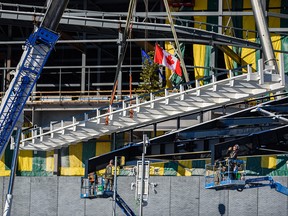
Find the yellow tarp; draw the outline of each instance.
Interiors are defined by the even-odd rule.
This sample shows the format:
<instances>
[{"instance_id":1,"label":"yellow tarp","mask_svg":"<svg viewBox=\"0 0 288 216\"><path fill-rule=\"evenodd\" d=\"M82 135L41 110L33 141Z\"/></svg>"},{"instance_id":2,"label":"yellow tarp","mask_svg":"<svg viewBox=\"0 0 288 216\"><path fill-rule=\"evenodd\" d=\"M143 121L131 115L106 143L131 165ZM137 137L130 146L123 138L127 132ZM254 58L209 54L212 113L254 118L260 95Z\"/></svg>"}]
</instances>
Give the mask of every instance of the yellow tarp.
<instances>
[{"instance_id":1,"label":"yellow tarp","mask_svg":"<svg viewBox=\"0 0 288 216\"><path fill-rule=\"evenodd\" d=\"M46 153L46 171L51 172L55 171L54 170L54 151L50 151Z\"/></svg>"},{"instance_id":2,"label":"yellow tarp","mask_svg":"<svg viewBox=\"0 0 288 216\"><path fill-rule=\"evenodd\" d=\"M33 151L25 150L21 150L19 151L18 164L18 170L21 171L32 171L33 165L32 167L33 163Z\"/></svg>"},{"instance_id":3,"label":"yellow tarp","mask_svg":"<svg viewBox=\"0 0 288 216\"><path fill-rule=\"evenodd\" d=\"M271 37L273 49L276 50L281 50L281 36L273 33L271 33ZM281 9L281 1L269 1L269 8L272 8L268 10L270 11L269 12L279 13L281 12L280 7ZM271 17L270 15L268 22L268 27L275 28L280 28L280 18L276 17ZM273 53L275 54L276 59L278 59L277 63L278 62L279 63L279 54L281 54L277 52Z\"/></svg>"},{"instance_id":4,"label":"yellow tarp","mask_svg":"<svg viewBox=\"0 0 288 216\"><path fill-rule=\"evenodd\" d=\"M193 48L194 66L197 67L195 66L204 67L205 65L206 47L205 45L193 44ZM208 6L207 0L202 0L204 1L195 1L195 3L194 10L196 11L207 10L207 4ZM195 68L194 73L195 73L195 79L198 79L204 77L204 68ZM205 16L194 16L194 21L197 22L202 22L206 23L207 21L207 17ZM206 29L206 26L202 24L202 25L198 23L195 23L194 27L197 28Z\"/></svg>"},{"instance_id":5,"label":"yellow tarp","mask_svg":"<svg viewBox=\"0 0 288 216\"><path fill-rule=\"evenodd\" d=\"M97 142L96 147L96 156L97 156L107 153L111 151L111 142Z\"/></svg>"},{"instance_id":6,"label":"yellow tarp","mask_svg":"<svg viewBox=\"0 0 288 216\"><path fill-rule=\"evenodd\" d=\"M273 156L263 156L261 160L261 167L264 168L272 169L276 169L277 161L277 156L275 155Z\"/></svg>"},{"instance_id":7,"label":"yellow tarp","mask_svg":"<svg viewBox=\"0 0 288 216\"><path fill-rule=\"evenodd\" d=\"M182 160L184 161L179 161L177 173L177 176L191 176L192 174L193 173L189 170L192 168L192 161L190 160Z\"/></svg>"},{"instance_id":8,"label":"yellow tarp","mask_svg":"<svg viewBox=\"0 0 288 216\"><path fill-rule=\"evenodd\" d=\"M82 176L84 175L84 171L82 159L82 153L83 143L75 145L70 145L69 148L69 167L60 167L60 171L61 175L65 175L70 176L68 175L78 176Z\"/></svg>"},{"instance_id":9,"label":"yellow tarp","mask_svg":"<svg viewBox=\"0 0 288 216\"><path fill-rule=\"evenodd\" d=\"M222 22L224 27L223 26L222 32L224 35L233 36L233 31L231 27L233 27L232 17L230 16L223 16ZM224 59L226 67L226 69L232 70L233 68L234 70L234 62L228 55L224 53ZM229 11L231 11L232 6L231 1L232 0L227 1L223 2L223 9ZM230 49L233 49L231 48L233 47L229 46ZM226 27L228 28L225 28Z\"/></svg>"},{"instance_id":10,"label":"yellow tarp","mask_svg":"<svg viewBox=\"0 0 288 216\"><path fill-rule=\"evenodd\" d=\"M150 175L158 175L163 176L164 174L164 163L154 163L150 165Z\"/></svg>"},{"instance_id":11,"label":"yellow tarp","mask_svg":"<svg viewBox=\"0 0 288 216\"><path fill-rule=\"evenodd\" d=\"M6 167L4 161L5 163L5 156L4 153L0 161L0 176L9 176L10 174L10 170L6 170Z\"/></svg>"}]
</instances>

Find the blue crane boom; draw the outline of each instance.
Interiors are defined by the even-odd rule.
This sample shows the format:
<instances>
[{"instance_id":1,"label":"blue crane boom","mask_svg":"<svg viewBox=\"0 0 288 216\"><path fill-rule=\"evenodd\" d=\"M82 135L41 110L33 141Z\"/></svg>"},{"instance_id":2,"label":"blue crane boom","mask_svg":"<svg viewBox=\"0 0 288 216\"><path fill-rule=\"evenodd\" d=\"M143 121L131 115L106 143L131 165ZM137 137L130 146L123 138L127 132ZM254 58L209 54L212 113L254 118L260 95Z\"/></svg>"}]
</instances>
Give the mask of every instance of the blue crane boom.
<instances>
[{"instance_id":1,"label":"blue crane boom","mask_svg":"<svg viewBox=\"0 0 288 216\"><path fill-rule=\"evenodd\" d=\"M45 16L39 28L37 27L27 40L24 47L24 51L15 71L14 76L2 100L0 108L0 158L2 157L15 126L17 127L17 137L12 162L12 167L10 175L9 185L4 208L3 216L10 216L13 196L12 194L15 175L16 173L17 160L19 147L20 134L22 126L22 119L19 119L23 112L24 107L29 96L39 78L43 68L51 52L59 38L59 34L55 32L61 19L63 13L68 3L68 0L51 0L48 9L46 12Z\"/></svg>"},{"instance_id":2,"label":"blue crane boom","mask_svg":"<svg viewBox=\"0 0 288 216\"><path fill-rule=\"evenodd\" d=\"M35 30L26 41L21 59L18 64L12 80L2 100L0 108L0 158L2 157L15 126L22 113L27 100L37 81L47 60L59 37L58 33L54 32L57 28L63 13L68 3L68 0L64 0L62 1L51 1L51 2L43 20L39 28L35 28Z\"/></svg>"},{"instance_id":3,"label":"blue crane boom","mask_svg":"<svg viewBox=\"0 0 288 216\"><path fill-rule=\"evenodd\" d=\"M7 91L6 92L1 104L0 111L0 156L2 156L8 142L16 124L22 112L28 98L34 86L39 78L41 72L50 54L50 53L59 37L59 35L44 28L39 27L33 34L31 34L24 47L24 52L20 61L16 69L15 75Z\"/></svg>"}]
</instances>

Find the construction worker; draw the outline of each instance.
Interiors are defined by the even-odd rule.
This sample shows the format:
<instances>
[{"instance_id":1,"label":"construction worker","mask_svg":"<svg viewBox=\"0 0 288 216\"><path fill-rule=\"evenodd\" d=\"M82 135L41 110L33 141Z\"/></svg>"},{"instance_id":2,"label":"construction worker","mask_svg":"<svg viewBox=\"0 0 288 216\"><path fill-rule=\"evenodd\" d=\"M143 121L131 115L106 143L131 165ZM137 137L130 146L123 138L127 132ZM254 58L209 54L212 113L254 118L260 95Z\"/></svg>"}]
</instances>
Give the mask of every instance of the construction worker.
<instances>
[{"instance_id":1,"label":"construction worker","mask_svg":"<svg viewBox=\"0 0 288 216\"><path fill-rule=\"evenodd\" d=\"M88 177L90 184L91 189L90 192L91 195L95 195L96 187L96 186L98 183L98 181L97 176L95 172L92 172L88 174Z\"/></svg>"},{"instance_id":2,"label":"construction worker","mask_svg":"<svg viewBox=\"0 0 288 216\"><path fill-rule=\"evenodd\" d=\"M240 145L236 144L232 147L229 147L226 154L227 155L229 159L237 159L238 154L239 146Z\"/></svg>"},{"instance_id":3,"label":"construction worker","mask_svg":"<svg viewBox=\"0 0 288 216\"><path fill-rule=\"evenodd\" d=\"M108 190L107 189L109 183L109 188L112 192L113 188L114 180L113 171L113 167L114 161L112 160L110 160L108 165L106 167L104 176L105 180L105 183L104 190Z\"/></svg>"},{"instance_id":4,"label":"construction worker","mask_svg":"<svg viewBox=\"0 0 288 216\"><path fill-rule=\"evenodd\" d=\"M236 163L235 160L237 160L239 148L239 146L240 145L236 144L232 147L229 147L226 154L227 154L228 158L227 159L228 173L228 177L229 175L230 180L235 180L236 178L236 173L238 172L237 168L238 168Z\"/></svg>"}]
</instances>

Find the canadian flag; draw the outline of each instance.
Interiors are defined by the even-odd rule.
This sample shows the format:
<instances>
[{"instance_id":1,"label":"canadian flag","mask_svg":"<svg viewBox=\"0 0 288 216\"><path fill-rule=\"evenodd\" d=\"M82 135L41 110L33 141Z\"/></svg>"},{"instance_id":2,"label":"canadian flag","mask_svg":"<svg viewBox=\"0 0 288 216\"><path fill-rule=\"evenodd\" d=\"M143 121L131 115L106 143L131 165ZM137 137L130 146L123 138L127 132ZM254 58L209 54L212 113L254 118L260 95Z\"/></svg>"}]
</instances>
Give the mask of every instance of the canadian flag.
<instances>
[{"instance_id":1,"label":"canadian flag","mask_svg":"<svg viewBox=\"0 0 288 216\"><path fill-rule=\"evenodd\" d=\"M164 66L175 72L178 76L182 76L182 71L180 66L180 62L176 57L164 50L157 44L156 43L155 49L154 62Z\"/></svg>"}]
</instances>

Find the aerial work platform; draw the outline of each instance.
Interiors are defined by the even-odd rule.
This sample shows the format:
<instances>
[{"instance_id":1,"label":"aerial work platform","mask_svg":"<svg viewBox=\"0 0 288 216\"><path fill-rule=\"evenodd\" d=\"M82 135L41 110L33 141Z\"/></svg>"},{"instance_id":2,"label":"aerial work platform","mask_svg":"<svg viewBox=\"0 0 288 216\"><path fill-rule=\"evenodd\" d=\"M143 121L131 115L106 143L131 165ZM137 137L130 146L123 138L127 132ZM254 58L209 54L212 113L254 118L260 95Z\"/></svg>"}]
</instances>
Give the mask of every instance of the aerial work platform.
<instances>
[{"instance_id":1,"label":"aerial work platform","mask_svg":"<svg viewBox=\"0 0 288 216\"><path fill-rule=\"evenodd\" d=\"M218 161L214 164L207 164L206 166L205 179L205 188L208 189L222 190L223 189L235 189L240 190L244 188L246 183L245 184L246 168L246 162L242 160L238 160L229 159L222 161Z\"/></svg>"},{"instance_id":2,"label":"aerial work platform","mask_svg":"<svg viewBox=\"0 0 288 216\"><path fill-rule=\"evenodd\" d=\"M223 161L218 161L213 164L207 164L205 172L205 189L226 190L236 190L241 192L245 189L248 189L268 186L272 189L274 189L278 192L288 196L288 188L280 183L275 181L271 176L267 176L254 178L250 178L246 179L246 162L243 160L227 159ZM265 181L268 183L261 183Z\"/></svg>"},{"instance_id":3,"label":"aerial work platform","mask_svg":"<svg viewBox=\"0 0 288 216\"><path fill-rule=\"evenodd\" d=\"M104 190L104 187L105 181L103 177L98 177L98 179L96 174L92 174L94 175L90 175L87 177L81 177L81 189L80 198L87 198L91 199L98 198L107 198L112 197L116 203L125 214L125 215L130 216L136 216L136 215L133 211L127 204L121 196L115 191L110 190L110 187L108 190Z\"/></svg>"}]
</instances>

